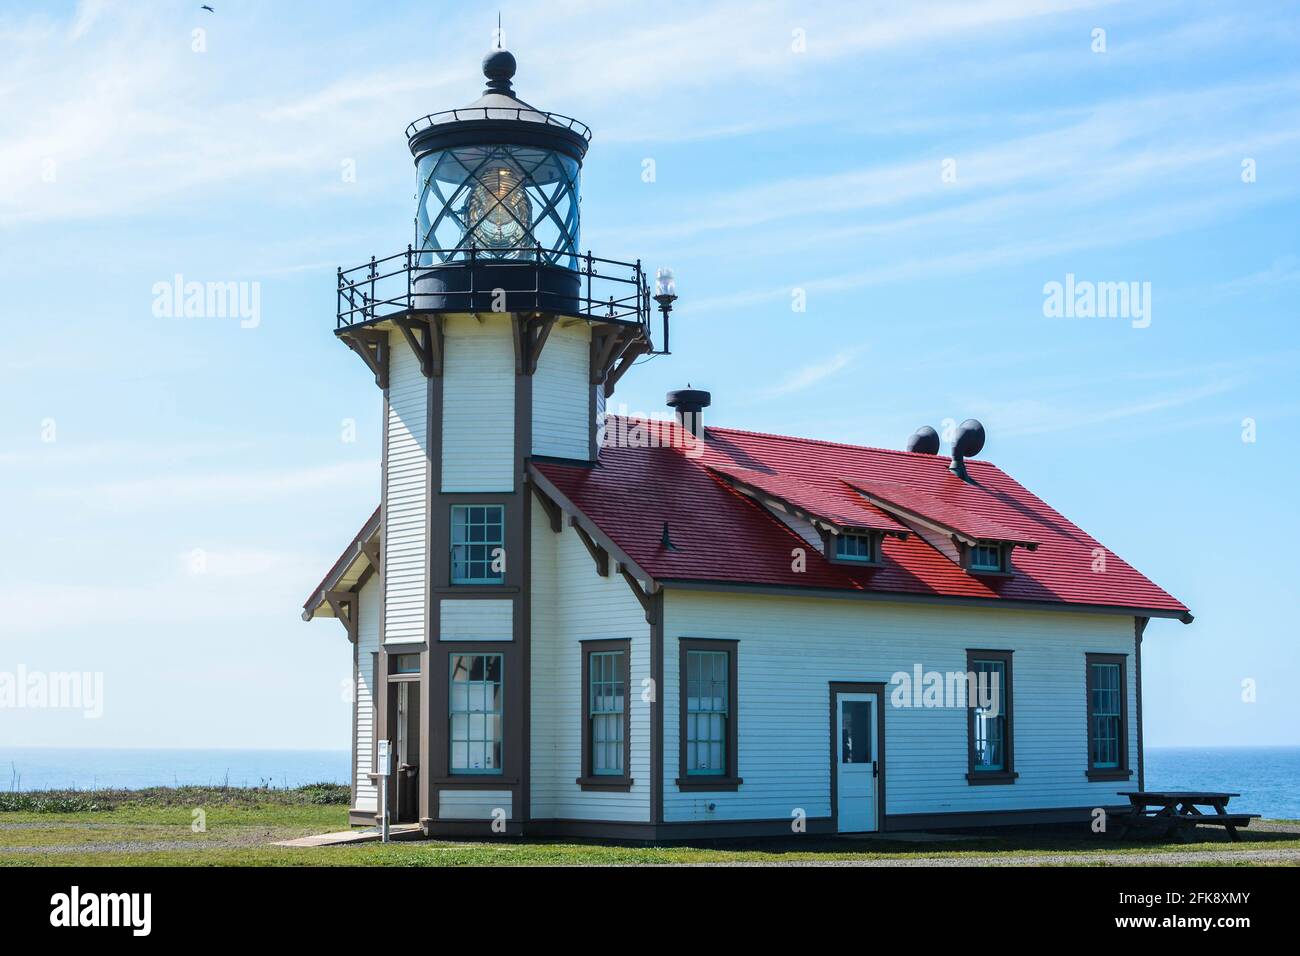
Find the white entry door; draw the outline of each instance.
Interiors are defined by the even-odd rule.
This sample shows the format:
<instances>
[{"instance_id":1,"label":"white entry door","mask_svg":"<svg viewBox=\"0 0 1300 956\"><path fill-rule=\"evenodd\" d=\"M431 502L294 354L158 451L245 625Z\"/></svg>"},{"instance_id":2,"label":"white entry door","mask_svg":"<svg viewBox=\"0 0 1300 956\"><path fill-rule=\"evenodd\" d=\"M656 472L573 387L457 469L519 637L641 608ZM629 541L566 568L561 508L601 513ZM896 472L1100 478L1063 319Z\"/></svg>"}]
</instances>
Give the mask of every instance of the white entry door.
<instances>
[{"instance_id":1,"label":"white entry door","mask_svg":"<svg viewBox=\"0 0 1300 956\"><path fill-rule=\"evenodd\" d=\"M878 697L873 693L838 693L835 707L836 721L836 765L838 830L842 833L869 832L878 830L879 755L877 751Z\"/></svg>"}]
</instances>

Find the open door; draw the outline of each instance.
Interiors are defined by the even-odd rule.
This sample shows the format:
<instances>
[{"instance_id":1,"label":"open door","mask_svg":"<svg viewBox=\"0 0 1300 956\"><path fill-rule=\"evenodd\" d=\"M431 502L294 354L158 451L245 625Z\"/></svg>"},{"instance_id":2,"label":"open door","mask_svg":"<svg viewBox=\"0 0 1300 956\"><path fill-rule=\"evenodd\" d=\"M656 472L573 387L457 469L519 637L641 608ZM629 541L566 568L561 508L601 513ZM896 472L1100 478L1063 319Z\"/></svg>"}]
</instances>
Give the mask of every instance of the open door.
<instances>
[{"instance_id":1,"label":"open door","mask_svg":"<svg viewBox=\"0 0 1300 956\"><path fill-rule=\"evenodd\" d=\"M420 684L415 681L402 681L390 684L396 719L395 748L395 764L393 777L394 799L393 821L399 823L413 823L419 821L420 708Z\"/></svg>"}]
</instances>

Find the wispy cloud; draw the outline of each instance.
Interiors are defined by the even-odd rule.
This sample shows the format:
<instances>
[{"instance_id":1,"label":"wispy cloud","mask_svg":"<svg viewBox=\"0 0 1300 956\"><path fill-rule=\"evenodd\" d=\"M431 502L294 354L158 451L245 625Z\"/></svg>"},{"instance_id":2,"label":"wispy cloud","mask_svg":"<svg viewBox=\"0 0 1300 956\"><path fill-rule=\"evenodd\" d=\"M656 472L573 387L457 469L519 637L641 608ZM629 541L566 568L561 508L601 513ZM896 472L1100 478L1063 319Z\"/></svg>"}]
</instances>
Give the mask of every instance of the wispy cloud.
<instances>
[{"instance_id":1,"label":"wispy cloud","mask_svg":"<svg viewBox=\"0 0 1300 956\"><path fill-rule=\"evenodd\" d=\"M114 510L170 508L183 508L269 501L327 489L347 490L361 494L371 491L377 494L378 478L373 461L356 461L277 470L258 470L211 474L163 475L127 480L54 485L37 489L36 499L61 502L76 501L92 507Z\"/></svg>"},{"instance_id":2,"label":"wispy cloud","mask_svg":"<svg viewBox=\"0 0 1300 956\"><path fill-rule=\"evenodd\" d=\"M865 347L860 347L840 351L824 361L802 366L774 385L761 390L759 396L765 399L786 396L806 390L834 377L852 364Z\"/></svg>"}]
</instances>

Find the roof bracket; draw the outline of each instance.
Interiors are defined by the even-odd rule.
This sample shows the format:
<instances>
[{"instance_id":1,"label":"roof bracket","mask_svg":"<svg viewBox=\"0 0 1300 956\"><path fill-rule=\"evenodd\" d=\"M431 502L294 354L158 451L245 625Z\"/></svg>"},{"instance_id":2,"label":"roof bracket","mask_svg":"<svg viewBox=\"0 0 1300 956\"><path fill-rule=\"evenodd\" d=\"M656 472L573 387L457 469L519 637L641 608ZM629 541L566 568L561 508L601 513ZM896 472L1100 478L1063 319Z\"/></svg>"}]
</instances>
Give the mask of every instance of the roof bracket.
<instances>
[{"instance_id":1,"label":"roof bracket","mask_svg":"<svg viewBox=\"0 0 1300 956\"><path fill-rule=\"evenodd\" d=\"M345 627L350 642L357 643L357 620L354 612L357 604L356 595L352 592L325 591L323 596L329 604L335 615Z\"/></svg>"},{"instance_id":2,"label":"roof bracket","mask_svg":"<svg viewBox=\"0 0 1300 956\"><path fill-rule=\"evenodd\" d=\"M539 502L548 516L551 530L559 534L562 530L562 522L563 512L560 506L545 493L534 481L533 488Z\"/></svg>"},{"instance_id":3,"label":"roof bracket","mask_svg":"<svg viewBox=\"0 0 1300 956\"><path fill-rule=\"evenodd\" d=\"M380 545L379 541L377 540L362 542L359 546L361 551L365 555L376 572L381 571Z\"/></svg>"},{"instance_id":4,"label":"roof bracket","mask_svg":"<svg viewBox=\"0 0 1300 956\"><path fill-rule=\"evenodd\" d=\"M348 346L360 356L374 375L377 386L383 389L388 388L389 368L389 342L387 333L370 329L361 329L344 333L340 336Z\"/></svg>"},{"instance_id":5,"label":"roof bracket","mask_svg":"<svg viewBox=\"0 0 1300 956\"><path fill-rule=\"evenodd\" d=\"M654 598L655 589L648 591L642 587L640 583L627 569L620 561L616 566L617 571L628 584L643 609L646 622L652 626L657 623L657 603Z\"/></svg>"},{"instance_id":6,"label":"roof bracket","mask_svg":"<svg viewBox=\"0 0 1300 956\"><path fill-rule=\"evenodd\" d=\"M529 323L525 329L525 337L527 348L527 364L529 374L535 373L540 355L557 319L554 315L547 315Z\"/></svg>"},{"instance_id":7,"label":"roof bracket","mask_svg":"<svg viewBox=\"0 0 1300 956\"><path fill-rule=\"evenodd\" d=\"M581 526L575 516L570 516L568 524L573 528L577 535L588 551L596 565L597 574L604 577L609 577L609 556L607 551L595 542Z\"/></svg>"},{"instance_id":8,"label":"roof bracket","mask_svg":"<svg viewBox=\"0 0 1300 956\"><path fill-rule=\"evenodd\" d=\"M649 351L649 345L642 339L637 338L622 353L618 365L605 375L604 389L606 398L611 397L619 380L639 357Z\"/></svg>"},{"instance_id":9,"label":"roof bracket","mask_svg":"<svg viewBox=\"0 0 1300 956\"><path fill-rule=\"evenodd\" d=\"M519 313L512 313L511 318L515 357L516 375L534 374L542 350L556 320L554 315L535 314L529 317L525 317Z\"/></svg>"},{"instance_id":10,"label":"roof bracket","mask_svg":"<svg viewBox=\"0 0 1300 956\"><path fill-rule=\"evenodd\" d=\"M605 331L593 334L591 344L591 384L600 384L604 382L613 364L630 342L625 329L618 327L607 327Z\"/></svg>"},{"instance_id":11,"label":"roof bracket","mask_svg":"<svg viewBox=\"0 0 1300 956\"><path fill-rule=\"evenodd\" d=\"M394 320L406 341L419 360L422 374L427 378L441 375L442 369L443 335L440 315L431 315L427 320L407 318L399 318Z\"/></svg>"}]
</instances>

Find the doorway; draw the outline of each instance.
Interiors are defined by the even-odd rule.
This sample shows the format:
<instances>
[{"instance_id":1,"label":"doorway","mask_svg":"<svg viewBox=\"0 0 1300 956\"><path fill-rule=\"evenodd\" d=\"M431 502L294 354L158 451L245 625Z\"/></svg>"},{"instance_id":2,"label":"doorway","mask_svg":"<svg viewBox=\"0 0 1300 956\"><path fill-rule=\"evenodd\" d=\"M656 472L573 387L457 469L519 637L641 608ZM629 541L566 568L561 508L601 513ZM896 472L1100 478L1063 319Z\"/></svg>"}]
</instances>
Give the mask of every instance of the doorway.
<instances>
[{"instance_id":1,"label":"doorway","mask_svg":"<svg viewBox=\"0 0 1300 956\"><path fill-rule=\"evenodd\" d=\"M420 712L420 685L417 679L391 680L389 687L389 701L394 720L394 762L390 798L392 802L392 820L397 823L413 823L419 821Z\"/></svg>"},{"instance_id":2,"label":"doorway","mask_svg":"<svg viewBox=\"0 0 1300 956\"><path fill-rule=\"evenodd\" d=\"M831 684L832 808L838 833L862 833L879 831L881 822L884 790L884 741L882 708L883 686L879 684Z\"/></svg>"}]
</instances>

